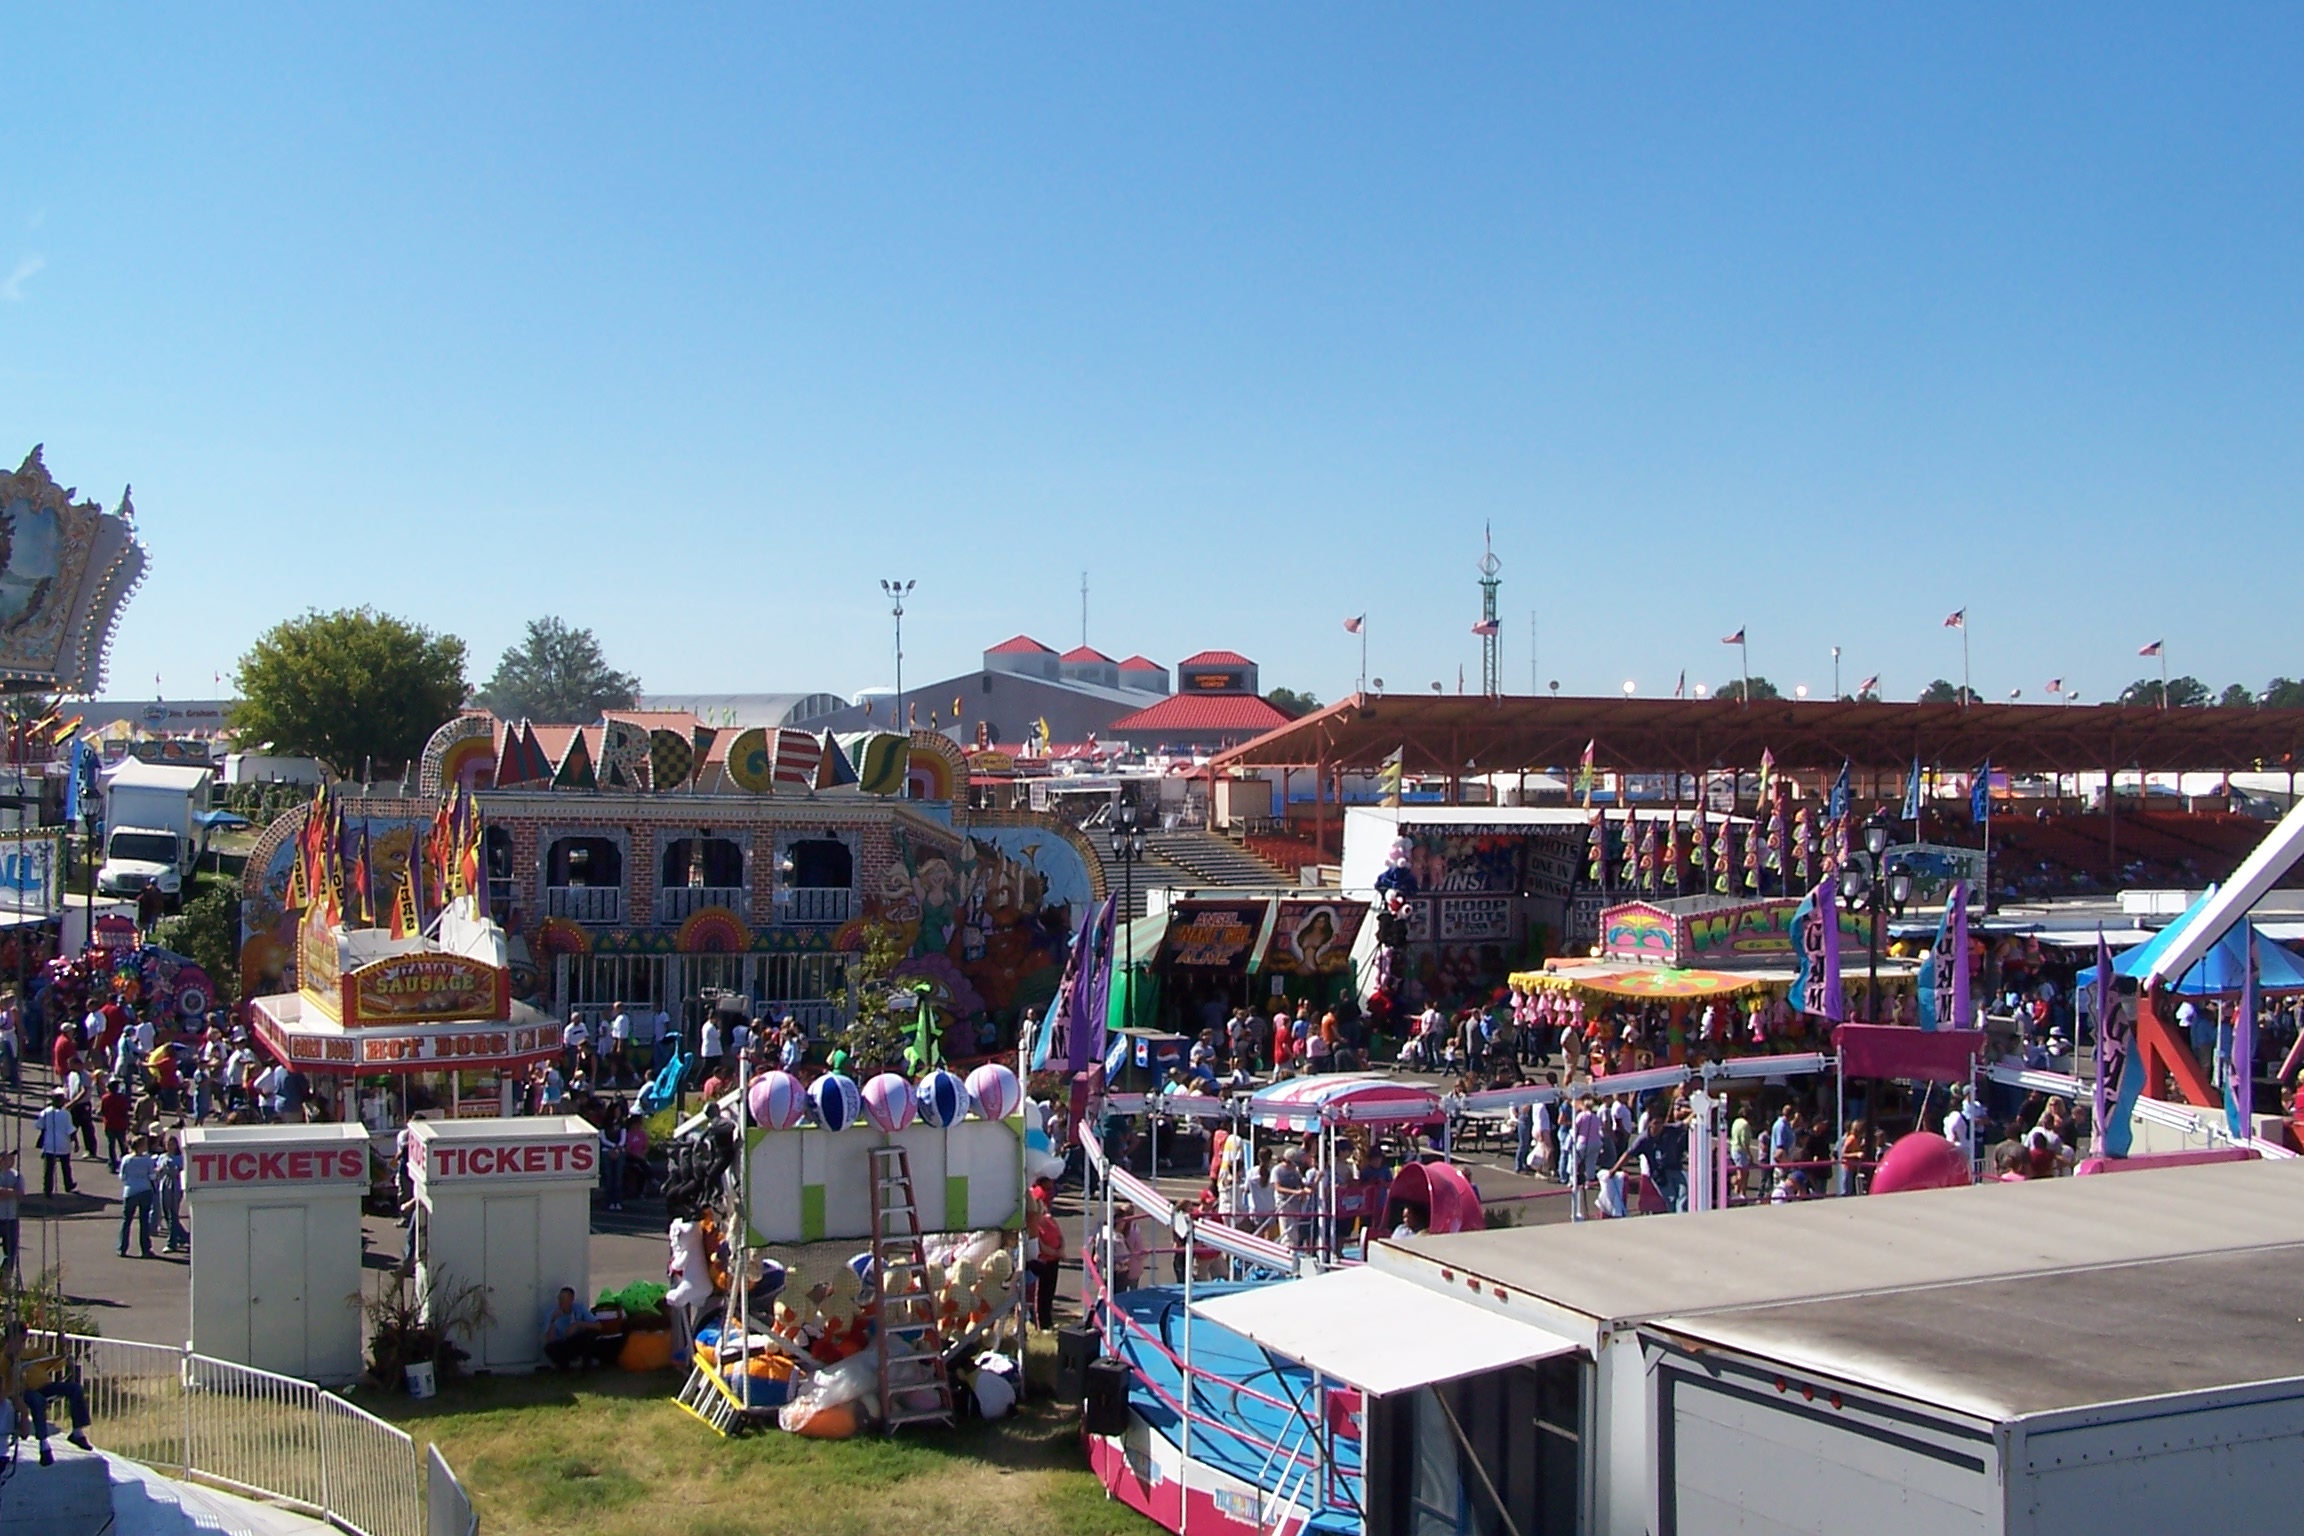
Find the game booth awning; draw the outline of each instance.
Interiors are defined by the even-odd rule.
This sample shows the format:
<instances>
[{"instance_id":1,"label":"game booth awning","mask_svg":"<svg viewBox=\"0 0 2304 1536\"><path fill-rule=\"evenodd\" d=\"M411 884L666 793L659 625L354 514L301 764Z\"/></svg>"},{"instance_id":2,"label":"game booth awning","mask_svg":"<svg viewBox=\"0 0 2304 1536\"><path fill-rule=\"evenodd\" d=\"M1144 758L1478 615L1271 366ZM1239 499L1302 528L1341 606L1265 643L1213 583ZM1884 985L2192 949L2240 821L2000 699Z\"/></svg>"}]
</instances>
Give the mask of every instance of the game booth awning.
<instances>
[{"instance_id":1,"label":"game booth awning","mask_svg":"<svg viewBox=\"0 0 2304 1536\"><path fill-rule=\"evenodd\" d=\"M2169 989L2185 997L2236 996L2243 990L2250 933L2256 937L2257 985L2262 993L2304 991L2304 966L2291 951L2269 938L2253 923L2235 924ZM2170 948L2214 891L2210 890L2174 921L2143 944L2114 958L2113 969L2117 976L2139 980L2148 974L2161 954ZM2078 972L2076 987L2093 989L2098 969L2091 965Z\"/></svg>"},{"instance_id":2,"label":"game booth awning","mask_svg":"<svg viewBox=\"0 0 2304 1536\"><path fill-rule=\"evenodd\" d=\"M1443 1106L1439 1093L1424 1084L1396 1081L1377 1074L1327 1074L1285 1080L1254 1092L1250 1099L1250 1117L1256 1125L1287 1132L1309 1132L1335 1125L1353 1123L1419 1123L1442 1118Z\"/></svg>"}]
</instances>

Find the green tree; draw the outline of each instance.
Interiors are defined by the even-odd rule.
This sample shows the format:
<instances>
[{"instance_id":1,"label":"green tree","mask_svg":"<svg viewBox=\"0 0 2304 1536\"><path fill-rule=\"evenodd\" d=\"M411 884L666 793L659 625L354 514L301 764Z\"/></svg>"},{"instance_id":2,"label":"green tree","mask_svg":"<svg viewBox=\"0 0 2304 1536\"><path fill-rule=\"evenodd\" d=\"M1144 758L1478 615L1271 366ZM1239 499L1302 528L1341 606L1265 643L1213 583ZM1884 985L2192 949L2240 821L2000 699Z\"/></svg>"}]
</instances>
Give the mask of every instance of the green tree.
<instances>
[{"instance_id":1,"label":"green tree","mask_svg":"<svg viewBox=\"0 0 2304 1536\"><path fill-rule=\"evenodd\" d=\"M1977 701L1973 690L1965 690L1945 679L1935 679L1920 693L1918 703L1965 703L1972 704Z\"/></svg>"},{"instance_id":2,"label":"green tree","mask_svg":"<svg viewBox=\"0 0 2304 1536\"><path fill-rule=\"evenodd\" d=\"M316 757L347 777L375 771L398 775L421 751L432 732L458 712L467 696L464 642L366 607L307 615L281 623L260 637L238 663L235 680L240 698L230 724L243 747L267 744L272 752Z\"/></svg>"},{"instance_id":3,"label":"green tree","mask_svg":"<svg viewBox=\"0 0 2304 1536\"><path fill-rule=\"evenodd\" d=\"M501 718L553 723L588 724L607 710L634 708L641 687L638 677L609 668L595 636L589 629L571 629L555 615L529 621L524 641L504 652L491 678L479 692L478 701Z\"/></svg>"},{"instance_id":4,"label":"green tree","mask_svg":"<svg viewBox=\"0 0 2304 1536\"><path fill-rule=\"evenodd\" d=\"M912 1009L894 1006L903 987L893 980L895 970L909 957L900 928L875 920L864 929L864 949L848 966L847 987L851 1021L835 1038L835 1043L849 1053L849 1072L862 1078L884 1069L900 1069L914 1029Z\"/></svg>"},{"instance_id":5,"label":"green tree","mask_svg":"<svg viewBox=\"0 0 2304 1536\"><path fill-rule=\"evenodd\" d=\"M233 958L233 931L239 920L239 903L231 883L211 880L204 882L201 892L185 904L180 914L162 922L154 935L160 947L195 960L207 973L219 993L218 1003L230 1003L237 971Z\"/></svg>"},{"instance_id":6,"label":"green tree","mask_svg":"<svg viewBox=\"0 0 2304 1536\"><path fill-rule=\"evenodd\" d=\"M2161 680L2156 678L2139 679L2123 690L2120 696L2121 702L2156 707L2184 708L2205 706L2211 702L2212 696L2207 686L2195 677L2184 675L2168 681L2164 700Z\"/></svg>"},{"instance_id":7,"label":"green tree","mask_svg":"<svg viewBox=\"0 0 2304 1536\"><path fill-rule=\"evenodd\" d=\"M1307 691L1301 692L1286 688L1278 688L1270 691L1266 696L1267 702L1291 718L1298 718L1316 711L1321 707L1321 703L1315 695Z\"/></svg>"},{"instance_id":8,"label":"green tree","mask_svg":"<svg viewBox=\"0 0 2304 1536\"><path fill-rule=\"evenodd\" d=\"M2304 707L2304 682L2282 676L2273 678L2261 695L2259 702L2266 707L2290 708Z\"/></svg>"},{"instance_id":9,"label":"green tree","mask_svg":"<svg viewBox=\"0 0 2304 1536\"><path fill-rule=\"evenodd\" d=\"M1779 689L1763 676L1754 676L1749 681L1749 697L1754 700L1774 700L1782 697ZM1746 698L1746 683L1740 678L1723 684L1714 692L1718 699L1742 701Z\"/></svg>"},{"instance_id":10,"label":"green tree","mask_svg":"<svg viewBox=\"0 0 2304 1536\"><path fill-rule=\"evenodd\" d=\"M2227 687L2217 701L2219 707L2236 708L2253 707L2257 702L2255 695L2244 685L2234 683Z\"/></svg>"}]
</instances>

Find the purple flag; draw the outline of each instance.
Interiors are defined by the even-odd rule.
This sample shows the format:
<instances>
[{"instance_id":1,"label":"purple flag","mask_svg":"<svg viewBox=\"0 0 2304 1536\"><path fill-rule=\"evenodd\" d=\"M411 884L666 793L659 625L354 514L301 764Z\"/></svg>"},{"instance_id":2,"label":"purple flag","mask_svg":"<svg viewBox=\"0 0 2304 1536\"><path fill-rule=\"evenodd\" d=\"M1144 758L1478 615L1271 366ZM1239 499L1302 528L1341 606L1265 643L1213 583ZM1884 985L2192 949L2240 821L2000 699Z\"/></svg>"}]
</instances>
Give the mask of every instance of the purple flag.
<instances>
[{"instance_id":1,"label":"purple flag","mask_svg":"<svg viewBox=\"0 0 2304 1536\"><path fill-rule=\"evenodd\" d=\"M1953 1013L1947 1027L1958 1029L1969 1029L1972 1016L1971 999L1970 950L1968 939L1968 888L1966 880L1956 881L1947 916L1954 957Z\"/></svg>"},{"instance_id":2,"label":"purple flag","mask_svg":"<svg viewBox=\"0 0 2304 1536\"><path fill-rule=\"evenodd\" d=\"M1839 915L1834 898L1834 882L1828 879L1812 888L1796 910L1791 923L1799 966L1791 1000L1800 1011L1839 1023L1846 1013L1839 966Z\"/></svg>"},{"instance_id":3,"label":"purple flag","mask_svg":"<svg viewBox=\"0 0 2304 1536\"><path fill-rule=\"evenodd\" d=\"M2245 934L2245 959L2243 985L2237 1018L2233 1024L2225 1094L2228 1126L2236 1141L2246 1142L2253 1138L2253 1050L2257 1008L2257 948L2254 928L2243 915Z\"/></svg>"},{"instance_id":4,"label":"purple flag","mask_svg":"<svg viewBox=\"0 0 2304 1536\"><path fill-rule=\"evenodd\" d=\"M1970 996L1966 881L1954 881L1938 931L1916 978L1919 995L1918 1024L1924 1030L1969 1028Z\"/></svg>"},{"instance_id":5,"label":"purple flag","mask_svg":"<svg viewBox=\"0 0 2304 1536\"><path fill-rule=\"evenodd\" d=\"M1083 971L1075 986L1076 1007L1068 1041L1068 1058L1072 1072L1081 1072L1103 1059L1106 1043L1109 1005L1114 968L1121 963L1113 952L1117 899L1109 896L1095 915Z\"/></svg>"},{"instance_id":6,"label":"purple flag","mask_svg":"<svg viewBox=\"0 0 2304 1536\"><path fill-rule=\"evenodd\" d=\"M2100 923L2097 938L2094 1062L2095 1070L2092 1107L2092 1124L2097 1150L2102 1151L2111 1098L2110 1070L2113 1023L2113 959Z\"/></svg>"}]
</instances>

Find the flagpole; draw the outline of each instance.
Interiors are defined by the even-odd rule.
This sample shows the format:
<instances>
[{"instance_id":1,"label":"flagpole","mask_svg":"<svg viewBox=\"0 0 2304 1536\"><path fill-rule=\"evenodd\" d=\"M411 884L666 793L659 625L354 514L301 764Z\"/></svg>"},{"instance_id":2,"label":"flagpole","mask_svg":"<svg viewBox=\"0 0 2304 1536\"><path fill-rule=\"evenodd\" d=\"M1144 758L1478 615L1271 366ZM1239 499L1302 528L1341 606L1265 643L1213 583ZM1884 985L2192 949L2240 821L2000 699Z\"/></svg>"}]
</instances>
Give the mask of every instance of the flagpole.
<instances>
[{"instance_id":1,"label":"flagpole","mask_svg":"<svg viewBox=\"0 0 2304 1536\"><path fill-rule=\"evenodd\" d=\"M1750 700L1750 680L1748 656L1748 643L1745 637L1745 629L1740 627L1739 633L1740 667L1743 692L1742 702L1748 706Z\"/></svg>"},{"instance_id":2,"label":"flagpole","mask_svg":"<svg viewBox=\"0 0 2304 1536\"><path fill-rule=\"evenodd\" d=\"M2161 706L2165 711L2169 706L2169 670L2164 641L2158 647L2159 658L2162 662L2163 684L2161 699Z\"/></svg>"},{"instance_id":3,"label":"flagpole","mask_svg":"<svg viewBox=\"0 0 2304 1536\"><path fill-rule=\"evenodd\" d=\"M1364 614L1360 625L1361 657L1359 691L1364 694L1367 690L1368 668L1367 656L1368 648L1367 620Z\"/></svg>"},{"instance_id":4,"label":"flagpole","mask_svg":"<svg viewBox=\"0 0 2304 1536\"><path fill-rule=\"evenodd\" d=\"M1969 636L1963 611L1963 620L1961 626L1963 645L1963 679L1961 704L1964 709L1968 706L1972 693L1970 677Z\"/></svg>"}]
</instances>

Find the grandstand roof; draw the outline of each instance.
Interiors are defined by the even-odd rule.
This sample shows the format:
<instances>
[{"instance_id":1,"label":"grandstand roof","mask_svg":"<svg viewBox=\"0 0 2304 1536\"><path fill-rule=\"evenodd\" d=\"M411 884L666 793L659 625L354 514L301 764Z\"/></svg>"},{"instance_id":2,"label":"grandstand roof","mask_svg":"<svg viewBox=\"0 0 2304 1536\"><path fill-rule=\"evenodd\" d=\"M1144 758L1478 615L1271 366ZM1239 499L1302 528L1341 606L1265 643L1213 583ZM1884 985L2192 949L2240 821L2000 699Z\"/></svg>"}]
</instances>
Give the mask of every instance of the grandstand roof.
<instances>
[{"instance_id":1,"label":"grandstand roof","mask_svg":"<svg viewBox=\"0 0 2304 1536\"><path fill-rule=\"evenodd\" d=\"M1068 663L1112 663L1114 659L1089 646L1083 645L1061 654L1060 661Z\"/></svg>"},{"instance_id":2,"label":"grandstand roof","mask_svg":"<svg viewBox=\"0 0 2304 1536\"><path fill-rule=\"evenodd\" d=\"M1216 649L1203 651L1184 658L1178 665L1182 667L1199 666L1249 666L1254 664L1250 659L1236 652Z\"/></svg>"},{"instance_id":3,"label":"grandstand roof","mask_svg":"<svg viewBox=\"0 0 2304 1536\"><path fill-rule=\"evenodd\" d=\"M1895 770L1913 763L1965 772L1984 762L2009 772L2287 770L2304 758L2304 709L2196 707L2171 709L2115 704L2088 706L1768 700L1681 700L1356 694L1216 756L1212 768L1321 764L1372 770L1398 749L1409 773L1463 774L1563 767L1577 763L1589 741L1603 770L1682 773L1756 765L1766 750L1784 770L1836 772L1844 761L1861 770Z\"/></svg>"},{"instance_id":4,"label":"grandstand roof","mask_svg":"<svg viewBox=\"0 0 2304 1536\"><path fill-rule=\"evenodd\" d=\"M1019 634L988 649L984 654L991 655L1024 654L1053 654L1052 648L1026 635Z\"/></svg>"}]
</instances>

